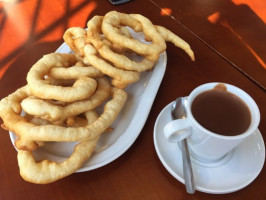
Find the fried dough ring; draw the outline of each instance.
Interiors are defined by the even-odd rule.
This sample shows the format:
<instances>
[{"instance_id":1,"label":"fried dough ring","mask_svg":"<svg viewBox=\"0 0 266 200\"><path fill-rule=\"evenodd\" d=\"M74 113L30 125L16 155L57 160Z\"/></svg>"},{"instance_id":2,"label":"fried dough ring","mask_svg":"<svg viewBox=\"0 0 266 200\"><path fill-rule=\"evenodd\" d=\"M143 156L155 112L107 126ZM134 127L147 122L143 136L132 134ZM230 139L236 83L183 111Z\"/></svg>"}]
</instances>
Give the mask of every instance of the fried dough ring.
<instances>
[{"instance_id":1,"label":"fried dough ring","mask_svg":"<svg viewBox=\"0 0 266 200\"><path fill-rule=\"evenodd\" d=\"M19 115L22 111L20 104L21 100L31 95L28 85L23 87L18 89L15 92L4 98L0 101L0 116L4 122L2 126L3 126L8 130L16 134L18 138L15 143L16 148L28 149L32 149L31 150L35 149L39 147L38 143L30 139L21 139L19 135L16 132L15 128L13 128L13 125L22 121L26 122L26 119Z\"/></svg>"},{"instance_id":2,"label":"fried dough ring","mask_svg":"<svg viewBox=\"0 0 266 200\"><path fill-rule=\"evenodd\" d=\"M98 78L97 81L97 88L95 92L89 99L73 102L64 106L56 105L45 100L29 97L31 98L25 98L21 103L23 110L27 113L41 118L47 120L51 122L60 121L58 120L63 121L67 119L69 117L78 115L85 112L89 110L93 110L94 109L100 105L110 96L111 92L111 87L107 79L105 78Z\"/></svg>"},{"instance_id":3,"label":"fried dough ring","mask_svg":"<svg viewBox=\"0 0 266 200\"><path fill-rule=\"evenodd\" d=\"M72 50L77 54L82 57L84 56L84 52L83 51L85 44L86 32L87 31L80 27L72 27L68 29L64 32L63 38L65 42L71 49Z\"/></svg>"},{"instance_id":4,"label":"fried dough ring","mask_svg":"<svg viewBox=\"0 0 266 200\"><path fill-rule=\"evenodd\" d=\"M90 39L98 38L96 39L102 42L97 45L106 45L113 50L119 53L123 53L127 50L126 49L116 44L112 43L106 39L104 35L103 36L101 28L103 17L104 16L95 16L87 22L87 36L85 42L86 44L91 42ZM118 29L120 33L121 34L129 38L133 38L132 37L128 29L124 27L119 27Z\"/></svg>"},{"instance_id":5,"label":"fried dough ring","mask_svg":"<svg viewBox=\"0 0 266 200\"><path fill-rule=\"evenodd\" d=\"M94 139L90 140L86 138L76 145L73 152L70 157L61 163L57 163L52 161L45 160L39 161L41 162L36 162L32 151L28 151L18 150L18 164L20 169L20 173L22 177L26 180L30 182L41 184L46 184L57 180L67 176L71 174L81 167L84 162L89 159L92 154L94 150L100 135L97 135ZM91 110L86 113L86 117L90 119L87 121L91 123L97 121L97 114Z\"/></svg>"},{"instance_id":6,"label":"fried dough ring","mask_svg":"<svg viewBox=\"0 0 266 200\"><path fill-rule=\"evenodd\" d=\"M101 134L109 127L123 107L127 97L126 93L122 90L114 88L113 91L113 99L106 104L104 108L104 112L98 119L96 118L91 124L88 120L89 125L85 128L81 127L75 129L84 130L77 132L78 135L83 132L86 134L76 140L77 141L81 141L75 147L73 152L70 157L61 163L57 163L52 161L44 160L36 162L32 151L28 151L18 150L18 162L21 176L27 181L42 184L50 183L62 178L71 174L81 167L84 162L91 156L94 150L98 140ZM62 135L66 137L70 134L66 132ZM66 130L72 129L72 132L74 128L70 128ZM76 135L75 132L71 134Z\"/></svg>"},{"instance_id":7,"label":"fried dough ring","mask_svg":"<svg viewBox=\"0 0 266 200\"><path fill-rule=\"evenodd\" d=\"M73 128L71 127L66 128L64 127L52 125L48 125L40 127L33 127L27 132L22 132L23 135L34 140L39 141L79 141L85 138L92 139L94 138L106 130L117 116L122 108L127 98L127 94L122 90L114 88L113 91L113 99L106 103L104 107L104 111L98 119L97 121L86 127ZM38 134L33 134L38 131Z\"/></svg>"},{"instance_id":8,"label":"fried dough ring","mask_svg":"<svg viewBox=\"0 0 266 200\"><path fill-rule=\"evenodd\" d=\"M116 52L112 50L111 45L107 45L106 40L103 40L101 36L100 37L101 31L101 27L103 19L104 18L100 16L96 16L94 17L88 21L87 25L88 29L87 33L87 37L86 41L92 43L93 45L97 50L100 55L105 59L113 63L114 66L120 69L129 70L140 72L142 72L150 69L154 66L155 62L150 60L146 58L144 58L139 62L134 61L130 59L124 55ZM128 29L124 27L120 27L120 32L124 32Z\"/></svg>"},{"instance_id":9,"label":"fried dough ring","mask_svg":"<svg viewBox=\"0 0 266 200\"><path fill-rule=\"evenodd\" d=\"M87 31L84 29L80 27L71 27L64 32L63 38L65 42L70 48L73 52L75 52L80 58L84 57L84 48L86 44L85 42L86 40ZM124 50L124 48L119 46L120 45L113 44L110 42L104 39L104 43L109 46L113 49L118 52L123 52ZM120 28L119 29L121 34L122 34L128 37L131 37L131 35L129 31L123 27L122 27Z\"/></svg>"},{"instance_id":10,"label":"fried dough ring","mask_svg":"<svg viewBox=\"0 0 266 200\"><path fill-rule=\"evenodd\" d=\"M72 87L66 87L51 85L47 82L44 78L51 68L56 67L66 67L71 66L77 62L77 59L75 55L69 54L52 53L46 55L34 64L28 73L27 78L28 84L32 92L36 97L44 99L53 99L65 102L71 102L88 98L96 90L97 84L95 80L91 78L87 77L82 77L76 80Z\"/></svg>"},{"instance_id":11,"label":"fried dough ring","mask_svg":"<svg viewBox=\"0 0 266 200\"><path fill-rule=\"evenodd\" d=\"M113 88L113 99L107 102L104 107L104 111L98 120L90 125L85 127L81 127L77 128L73 127L64 127L56 125L49 125L37 126L34 124L27 121L24 117L20 115L21 111L21 107L17 107L21 101L31 95L30 91L28 86L24 86L12 94L2 100L0 104L0 115L4 122L4 126L21 138L26 138L31 141L79 141L85 138L93 139L100 134L109 127L114 120L117 116L122 108L127 98L127 94L122 90Z\"/></svg>"},{"instance_id":12,"label":"fried dough ring","mask_svg":"<svg viewBox=\"0 0 266 200\"><path fill-rule=\"evenodd\" d=\"M114 79L112 82L113 85L118 88L122 89L126 87L126 86L139 80L140 76L138 72L122 70L114 67L110 64L104 60L97 56L97 51L92 45L88 44L87 44L84 49L85 58L84 60L85 64L87 62L94 66L96 68L103 72L105 74L106 74Z\"/></svg>"},{"instance_id":13,"label":"fried dough ring","mask_svg":"<svg viewBox=\"0 0 266 200\"><path fill-rule=\"evenodd\" d=\"M73 173L82 166L83 163L90 158L94 150L98 140L99 136L95 139L87 141L82 142L75 146L74 151L68 159L61 163L58 163L46 160L43 160L39 162L36 162L32 151L27 151L19 150L17 158L18 158L18 163L20 170L20 174L23 178L25 180L29 182L41 184L45 184L50 183L65 177Z\"/></svg>"},{"instance_id":14,"label":"fried dough ring","mask_svg":"<svg viewBox=\"0 0 266 200\"><path fill-rule=\"evenodd\" d=\"M138 14L132 14L128 15L123 13L121 13L114 11L110 11L112 12L107 13L104 18L102 24L102 31L107 39L113 43L117 44L120 46L131 49L138 54L146 56L150 60L155 62L158 58L160 54L166 49L166 45L164 40L160 34L159 34L150 20L143 16ZM145 35L145 37L149 38L152 42L151 44L144 43L137 40L129 38L119 33L117 27L122 26L127 26L131 27L134 31L138 32L142 31Z\"/></svg>"},{"instance_id":15,"label":"fried dough ring","mask_svg":"<svg viewBox=\"0 0 266 200\"><path fill-rule=\"evenodd\" d=\"M84 76L94 78L102 77L105 75L97 69L92 66L74 66L67 68L61 67L57 67L53 68L49 71L48 76L53 78L56 79L78 79L82 76Z\"/></svg>"}]
</instances>

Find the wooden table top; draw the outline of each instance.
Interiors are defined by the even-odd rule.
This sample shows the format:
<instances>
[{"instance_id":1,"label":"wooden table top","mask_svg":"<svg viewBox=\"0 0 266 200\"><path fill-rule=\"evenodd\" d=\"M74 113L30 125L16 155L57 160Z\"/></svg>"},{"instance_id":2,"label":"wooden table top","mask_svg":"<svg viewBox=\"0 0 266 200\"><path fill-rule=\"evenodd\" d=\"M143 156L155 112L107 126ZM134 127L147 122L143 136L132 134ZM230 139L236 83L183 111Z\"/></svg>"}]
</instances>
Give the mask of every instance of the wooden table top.
<instances>
[{"instance_id":1,"label":"wooden table top","mask_svg":"<svg viewBox=\"0 0 266 200\"><path fill-rule=\"evenodd\" d=\"M171 44L167 44L167 65L165 74L146 122L138 137L131 147L122 155L112 162L100 168L85 172L74 174L50 184L40 185L27 182L20 176L17 161L17 153L12 144L6 130L0 129L0 200L67 199L150 199L154 200L171 199L193 199L197 200L220 199L254 199L261 200L266 198L265 182L266 178L265 166L255 180L245 188L229 194L210 194L198 191L193 195L187 194L184 186L167 171L159 159L155 150L153 139L153 131L155 122L161 110L178 96L187 96L195 87L208 82L224 82L237 86L249 93L256 102L261 112L261 119L259 127L262 137L266 140L266 106L265 102L266 74L266 53L266 30L265 26L266 18L266 4L261 0L251 4L246 0L234 0L230 1L218 0L136 0L116 6L111 4L108 0L93 1L89 0L79 0L75 1L63 0L45 1L23 0L5 1L0 1L0 100L26 83L26 75L32 65L44 55L55 51L63 42L63 34L68 27L86 27L86 23L93 15L103 15L112 10L128 13L138 13L147 17L155 24L164 26L188 42L195 53L196 61L192 62L184 52Z\"/></svg>"}]
</instances>

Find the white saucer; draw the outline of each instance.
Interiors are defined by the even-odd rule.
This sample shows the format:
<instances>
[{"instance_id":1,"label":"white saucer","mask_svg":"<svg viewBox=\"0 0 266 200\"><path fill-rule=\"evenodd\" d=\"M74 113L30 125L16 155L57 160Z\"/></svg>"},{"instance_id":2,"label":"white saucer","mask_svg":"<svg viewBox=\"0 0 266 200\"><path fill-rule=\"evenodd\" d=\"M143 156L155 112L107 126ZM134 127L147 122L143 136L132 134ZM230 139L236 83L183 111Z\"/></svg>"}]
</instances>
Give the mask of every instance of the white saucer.
<instances>
[{"instance_id":1,"label":"white saucer","mask_svg":"<svg viewBox=\"0 0 266 200\"><path fill-rule=\"evenodd\" d=\"M265 158L265 146L260 131L257 129L255 133L250 136L238 146L235 148L231 158L225 163L217 167L207 167L192 161L192 165L194 176L196 190L203 192L215 194L222 194L234 192L243 188L250 184L259 174L263 166ZM157 154L162 163L169 173L184 184L182 162L182 155L178 144L169 143L164 136L163 131L165 124L171 121L170 111L172 103L170 103L160 113L156 121L154 129L154 143Z\"/></svg>"}]
</instances>

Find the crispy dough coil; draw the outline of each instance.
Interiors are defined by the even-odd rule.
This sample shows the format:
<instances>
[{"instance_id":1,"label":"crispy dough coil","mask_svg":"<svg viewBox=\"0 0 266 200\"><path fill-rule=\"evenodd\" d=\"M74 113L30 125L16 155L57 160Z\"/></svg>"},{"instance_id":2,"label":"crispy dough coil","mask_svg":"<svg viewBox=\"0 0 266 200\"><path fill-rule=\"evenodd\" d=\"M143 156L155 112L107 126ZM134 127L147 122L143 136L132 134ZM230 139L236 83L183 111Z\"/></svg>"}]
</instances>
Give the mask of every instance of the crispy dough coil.
<instances>
[{"instance_id":1,"label":"crispy dough coil","mask_svg":"<svg viewBox=\"0 0 266 200\"><path fill-rule=\"evenodd\" d=\"M123 13L121 13L114 11L110 11L112 12L107 13L104 18L102 24L102 31L107 39L113 43L117 44L123 47L128 48L140 55L145 55L148 59L152 61L156 61L161 53L166 50L166 45L164 40L160 34L159 34L150 20L143 16L138 14L132 14L128 15ZM135 39L124 36L118 32L116 27L120 26L128 26L137 32L141 31L153 42L150 44L144 43L139 41Z\"/></svg>"},{"instance_id":2,"label":"crispy dough coil","mask_svg":"<svg viewBox=\"0 0 266 200\"><path fill-rule=\"evenodd\" d=\"M126 101L127 95L123 90L113 88L113 99L107 103L104 107L104 111L101 115L98 120L87 127L64 127L57 125L49 125L37 126L34 124L27 121L24 117L20 115L21 112L21 107L19 110L20 112L16 112L11 104L16 104L21 102L24 99L31 95L28 86L19 89L14 93L4 99L5 103L0 103L1 118L3 119L5 127L7 127L10 131L15 133L19 137L34 141L79 141L85 138L89 138L92 139L101 134L104 130L108 128L116 117Z\"/></svg>"},{"instance_id":3,"label":"crispy dough coil","mask_svg":"<svg viewBox=\"0 0 266 200\"><path fill-rule=\"evenodd\" d=\"M74 65L78 61L75 55L71 54L50 53L46 55L34 64L30 70L27 75L27 81L31 91L33 95L39 98L46 99L53 99L65 102L71 102L85 99L91 96L91 95L96 89L97 85L96 81L92 78L83 76L76 80L73 86L65 87L53 85L49 84L49 81L45 80L45 75L47 75L50 69L54 67L68 67Z\"/></svg>"},{"instance_id":4,"label":"crispy dough coil","mask_svg":"<svg viewBox=\"0 0 266 200\"><path fill-rule=\"evenodd\" d=\"M116 67L120 69L140 72L145 71L150 69L154 66L155 62L148 59L144 57L144 58L139 61L136 61L132 60L123 54L113 51L111 45L107 45L106 40L101 37L101 29L103 17L99 16L96 16L92 18L92 19L88 21L87 25L88 29L87 33L87 37L86 41L92 44L97 50L100 55L105 59L111 62ZM120 32L122 30L128 30L128 29L124 27L122 28L124 29L120 28ZM127 33L126 35L125 33L125 37L130 38Z\"/></svg>"},{"instance_id":5,"label":"crispy dough coil","mask_svg":"<svg viewBox=\"0 0 266 200\"><path fill-rule=\"evenodd\" d=\"M18 162L21 176L27 181L42 184L44 184L55 181L71 174L81 167L81 166L91 155L100 136L111 124L114 121L126 102L127 96L123 90L115 89L113 91L113 98L106 104L104 108L104 112L98 119L96 116L92 123L90 123L85 127L76 128L83 131L74 131L75 128L67 128L71 131L64 130L65 132L61 133L51 132L47 132L56 135L60 135L60 137L75 137L75 141L81 141L75 147L73 152L70 157L61 163L57 163L52 161L45 160L37 162L34 158L32 151L18 150Z\"/></svg>"},{"instance_id":6,"label":"crispy dough coil","mask_svg":"<svg viewBox=\"0 0 266 200\"><path fill-rule=\"evenodd\" d=\"M101 58L97 56L97 51L92 45L88 44L87 44L84 49L85 58L84 62L87 62L91 64L98 69L114 79L112 83L112 84L118 88L122 89L126 87L126 86L139 80L139 73L134 71L128 71L120 69L114 67L110 64Z\"/></svg>"},{"instance_id":7,"label":"crispy dough coil","mask_svg":"<svg viewBox=\"0 0 266 200\"><path fill-rule=\"evenodd\" d=\"M90 98L83 100L73 102L68 104L64 106L57 105L50 102L46 100L35 98L26 98L22 100L21 105L24 111L27 113L41 118L52 122L60 121L64 121L65 120L69 117L78 115L85 112L89 110L93 110L94 109L100 105L110 96L111 92L111 87L107 79L105 78L98 78L97 80L96 78L97 84L97 88L95 92Z\"/></svg>"},{"instance_id":8,"label":"crispy dough coil","mask_svg":"<svg viewBox=\"0 0 266 200\"><path fill-rule=\"evenodd\" d=\"M32 151L28 151L20 150L18 152L18 164L20 169L20 173L23 178L28 181L40 184L46 184L57 180L67 176L73 173L82 166L85 161L90 158L95 148L97 142L101 135L96 136L93 140L85 139L80 142L76 145L72 154L66 160L61 163L54 162L52 161L44 160L37 162L35 159ZM91 110L86 113L87 120L91 123L97 120L97 114Z\"/></svg>"}]
</instances>

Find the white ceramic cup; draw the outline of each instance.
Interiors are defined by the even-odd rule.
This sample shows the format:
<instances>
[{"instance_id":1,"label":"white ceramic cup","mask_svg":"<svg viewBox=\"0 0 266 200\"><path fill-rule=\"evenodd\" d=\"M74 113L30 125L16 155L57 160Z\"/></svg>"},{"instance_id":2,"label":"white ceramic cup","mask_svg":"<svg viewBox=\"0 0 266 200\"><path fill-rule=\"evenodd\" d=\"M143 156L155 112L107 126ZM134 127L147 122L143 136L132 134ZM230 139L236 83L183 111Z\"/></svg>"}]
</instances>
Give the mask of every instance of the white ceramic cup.
<instances>
[{"instance_id":1,"label":"white ceramic cup","mask_svg":"<svg viewBox=\"0 0 266 200\"><path fill-rule=\"evenodd\" d=\"M204 162L216 162L223 158L223 157L254 132L258 127L260 120L260 113L258 107L255 102L247 93L240 89L236 87L229 84L223 83L208 83L198 87L193 90L187 98L186 110L187 112L187 118L174 120L168 123L164 128L164 133L169 142L178 142L183 139L187 137L190 152L193 157L198 160ZM191 108L192 103L196 96L203 92L214 88L219 84L225 85L227 91L236 95L245 102L248 107L250 111L251 117L251 122L249 128L243 133L238 135L232 136L228 136L217 134L208 130L199 124L192 115Z\"/></svg>"}]
</instances>

